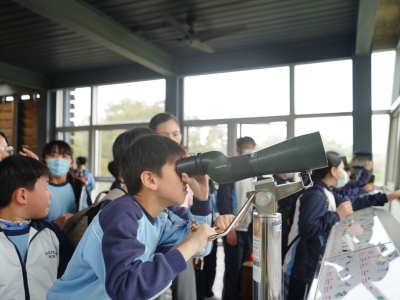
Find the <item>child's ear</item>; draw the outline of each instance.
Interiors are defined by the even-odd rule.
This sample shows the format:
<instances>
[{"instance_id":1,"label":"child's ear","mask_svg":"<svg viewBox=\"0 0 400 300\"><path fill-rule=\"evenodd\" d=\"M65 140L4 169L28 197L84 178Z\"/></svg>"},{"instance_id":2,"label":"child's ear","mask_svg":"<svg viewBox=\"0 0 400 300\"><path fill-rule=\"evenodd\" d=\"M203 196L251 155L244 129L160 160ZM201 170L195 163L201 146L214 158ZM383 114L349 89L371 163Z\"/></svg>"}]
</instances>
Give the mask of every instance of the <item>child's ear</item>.
<instances>
[{"instance_id":1,"label":"child's ear","mask_svg":"<svg viewBox=\"0 0 400 300\"><path fill-rule=\"evenodd\" d=\"M143 171L140 177L142 182L142 184L143 186L151 190L157 190L158 188L157 180L152 172L148 171Z\"/></svg>"},{"instance_id":2,"label":"child's ear","mask_svg":"<svg viewBox=\"0 0 400 300\"><path fill-rule=\"evenodd\" d=\"M24 188L19 188L14 192L13 197L18 204L22 205L26 205L27 203L27 190Z\"/></svg>"}]
</instances>

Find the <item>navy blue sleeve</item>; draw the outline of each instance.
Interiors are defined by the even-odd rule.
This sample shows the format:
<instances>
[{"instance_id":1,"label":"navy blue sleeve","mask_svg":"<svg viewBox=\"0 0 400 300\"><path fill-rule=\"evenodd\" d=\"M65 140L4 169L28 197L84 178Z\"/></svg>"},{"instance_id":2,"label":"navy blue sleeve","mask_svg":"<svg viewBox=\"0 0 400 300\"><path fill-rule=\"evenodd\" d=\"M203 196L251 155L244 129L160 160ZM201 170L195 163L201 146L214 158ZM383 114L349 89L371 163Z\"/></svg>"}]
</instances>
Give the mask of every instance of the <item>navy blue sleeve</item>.
<instances>
[{"instance_id":1,"label":"navy blue sleeve","mask_svg":"<svg viewBox=\"0 0 400 300\"><path fill-rule=\"evenodd\" d=\"M329 231L332 226L340 220L339 216L336 212L328 211L326 207L326 196L320 190L311 189L304 192L304 193L300 198L300 208L298 227L301 238L308 239L312 239L317 237Z\"/></svg>"},{"instance_id":2,"label":"navy blue sleeve","mask_svg":"<svg viewBox=\"0 0 400 300\"><path fill-rule=\"evenodd\" d=\"M86 187L85 188L87 198L86 199L87 205L88 207L92 205L93 204L92 201L90 193Z\"/></svg>"},{"instance_id":3,"label":"navy blue sleeve","mask_svg":"<svg viewBox=\"0 0 400 300\"><path fill-rule=\"evenodd\" d=\"M360 195L361 196L351 197L345 196L338 194L334 191L333 192L336 202L337 207L344 201L349 200L352 202L352 206L354 211L356 211L367 207L374 206L382 206L386 203L388 202L386 194L381 193L371 194L373 195L368 194Z\"/></svg>"},{"instance_id":4,"label":"navy blue sleeve","mask_svg":"<svg viewBox=\"0 0 400 300\"><path fill-rule=\"evenodd\" d=\"M168 207L168 210L172 211L175 215L179 216L181 219L188 220L188 209L187 207L183 207L178 205L176 205Z\"/></svg>"},{"instance_id":5,"label":"navy blue sleeve","mask_svg":"<svg viewBox=\"0 0 400 300\"><path fill-rule=\"evenodd\" d=\"M234 188L234 183L229 183L227 184L220 184L219 187L217 194L217 205L220 215L231 214L232 214L232 201L231 199L232 191Z\"/></svg>"},{"instance_id":6,"label":"navy blue sleeve","mask_svg":"<svg viewBox=\"0 0 400 300\"><path fill-rule=\"evenodd\" d=\"M107 206L107 210L99 214L99 221L104 233L102 240L102 249L106 272L105 287L108 294L112 299L130 299L134 295L135 299L149 299L156 295L166 288L172 281L178 273L182 272L186 267L186 262L180 252L176 249L172 250L165 254L155 253L151 261L143 261L138 258L146 251L146 246L137 239L139 220L142 218L146 218L134 202L134 200L130 201L119 199Z\"/></svg>"},{"instance_id":7,"label":"navy blue sleeve","mask_svg":"<svg viewBox=\"0 0 400 300\"><path fill-rule=\"evenodd\" d=\"M358 179L356 180L352 180L347 183L346 188L363 187L367 182L371 174L371 172L363 168Z\"/></svg>"},{"instance_id":8,"label":"navy blue sleeve","mask_svg":"<svg viewBox=\"0 0 400 300\"><path fill-rule=\"evenodd\" d=\"M345 196L358 196L366 193L365 189L362 187L357 187L347 188L347 186L343 189L333 188L335 189L331 190L338 194Z\"/></svg>"}]
</instances>

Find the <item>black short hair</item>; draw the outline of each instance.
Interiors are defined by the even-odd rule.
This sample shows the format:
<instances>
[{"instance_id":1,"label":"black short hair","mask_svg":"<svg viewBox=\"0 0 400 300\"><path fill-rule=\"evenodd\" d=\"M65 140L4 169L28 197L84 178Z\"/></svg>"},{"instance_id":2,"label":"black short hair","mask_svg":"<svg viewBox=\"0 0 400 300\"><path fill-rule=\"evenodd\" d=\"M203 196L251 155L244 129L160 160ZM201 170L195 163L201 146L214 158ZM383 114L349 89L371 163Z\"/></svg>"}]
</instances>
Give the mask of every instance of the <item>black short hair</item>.
<instances>
[{"instance_id":1,"label":"black short hair","mask_svg":"<svg viewBox=\"0 0 400 300\"><path fill-rule=\"evenodd\" d=\"M144 171L149 171L155 173L159 176L162 176L161 171L162 167L168 162L172 162L174 163L179 159L186 154L184 148L179 144L167 137L156 134L149 135L145 135L139 138L131 145L127 148L120 161L120 171L130 194L135 194L140 191L142 184L140 177Z\"/></svg>"},{"instance_id":2,"label":"black short hair","mask_svg":"<svg viewBox=\"0 0 400 300\"><path fill-rule=\"evenodd\" d=\"M133 144L138 137L149 134L155 134L157 133L153 130L149 128L145 127L137 127L122 133L117 137L113 145L112 149L114 161L115 162L118 169L119 169L119 161L122 155L129 146ZM110 173L112 174L111 170ZM112 175L115 177L117 176Z\"/></svg>"},{"instance_id":3,"label":"black short hair","mask_svg":"<svg viewBox=\"0 0 400 300\"><path fill-rule=\"evenodd\" d=\"M318 179L322 179L329 173L331 168L335 167L336 168L339 166L342 161L342 159L338 153L332 151L328 151L327 153L326 151L326 156L328 164L328 167L323 168L319 169L313 171L312 176L312 178L313 180Z\"/></svg>"},{"instance_id":4,"label":"black short hair","mask_svg":"<svg viewBox=\"0 0 400 300\"><path fill-rule=\"evenodd\" d=\"M87 162L87 158L85 157L79 156L81 157L77 157L76 160L77 164L81 165L85 165Z\"/></svg>"},{"instance_id":5,"label":"black short hair","mask_svg":"<svg viewBox=\"0 0 400 300\"><path fill-rule=\"evenodd\" d=\"M11 202L13 193L19 188L25 188L31 191L33 190L38 179L43 176L50 177L51 173L47 166L38 160L29 157L21 156L10 156L0 161L0 208L7 207Z\"/></svg>"},{"instance_id":6,"label":"black short hair","mask_svg":"<svg viewBox=\"0 0 400 300\"><path fill-rule=\"evenodd\" d=\"M157 126L162 123L166 122L170 120L174 120L180 127L180 124L178 120L173 114L166 112L164 113L160 113L156 115L150 120L149 127L155 131L156 131Z\"/></svg>"},{"instance_id":7,"label":"black short hair","mask_svg":"<svg viewBox=\"0 0 400 300\"><path fill-rule=\"evenodd\" d=\"M116 161L113 161L109 162L108 166L108 170L111 174L111 175L117 179L118 177L119 169L116 163L114 162Z\"/></svg>"},{"instance_id":8,"label":"black short hair","mask_svg":"<svg viewBox=\"0 0 400 300\"><path fill-rule=\"evenodd\" d=\"M45 158L46 155L50 155L55 152L56 148L58 149L58 153L61 154L65 154L71 156L72 159L73 157L73 150L69 144L64 141L60 140L53 140L46 144L42 152L42 158Z\"/></svg>"},{"instance_id":9,"label":"black short hair","mask_svg":"<svg viewBox=\"0 0 400 300\"><path fill-rule=\"evenodd\" d=\"M256 144L253 138L252 138L248 136L243 136L245 137L242 137L238 139L237 140L236 144L239 149L243 144L248 143L252 144L255 148Z\"/></svg>"},{"instance_id":10,"label":"black short hair","mask_svg":"<svg viewBox=\"0 0 400 300\"><path fill-rule=\"evenodd\" d=\"M1 131L0 132L0 135L4 138L7 145L8 147L9 145L9 143L6 135L4 135L6 134Z\"/></svg>"}]
</instances>

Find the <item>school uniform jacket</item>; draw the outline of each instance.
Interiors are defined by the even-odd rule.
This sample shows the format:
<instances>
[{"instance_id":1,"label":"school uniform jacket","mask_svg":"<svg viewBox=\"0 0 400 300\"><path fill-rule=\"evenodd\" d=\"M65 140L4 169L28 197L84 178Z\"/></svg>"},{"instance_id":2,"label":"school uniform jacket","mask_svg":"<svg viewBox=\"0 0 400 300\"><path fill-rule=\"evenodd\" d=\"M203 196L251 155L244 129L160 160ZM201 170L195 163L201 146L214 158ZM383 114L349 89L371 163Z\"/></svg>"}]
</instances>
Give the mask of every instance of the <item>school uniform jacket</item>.
<instances>
[{"instance_id":1,"label":"school uniform jacket","mask_svg":"<svg viewBox=\"0 0 400 300\"><path fill-rule=\"evenodd\" d=\"M72 246L67 238L58 226L45 220L32 220L30 224L28 242L28 246L25 263L22 262L19 252L14 244L8 238L0 227L0 264L1 268L0 275L0 299L33 299L46 299L46 294L48 290L58 278L62 276L71 257L73 252Z\"/></svg>"},{"instance_id":2,"label":"school uniform jacket","mask_svg":"<svg viewBox=\"0 0 400 300\"><path fill-rule=\"evenodd\" d=\"M82 238L62 278L57 280L46 296L48 300L79 299L153 299L166 290L170 285L175 276L186 268L186 262L180 252L176 249L169 251L172 246L182 241L189 232L192 220L196 220L199 225L206 223L211 226L212 216L210 201L199 201L195 199L188 212L189 222L180 218L167 209L160 213L155 219L149 215L136 199L129 195L125 195L119 198L104 204L102 209L89 226ZM210 242L197 256L205 256L211 251L212 243Z\"/></svg>"},{"instance_id":3,"label":"school uniform jacket","mask_svg":"<svg viewBox=\"0 0 400 300\"><path fill-rule=\"evenodd\" d=\"M288 244L290 244L299 233L300 237L292 246L286 255L283 267L283 272L288 276L301 282L308 283L311 281L315 273L319 257L322 253L326 238L332 226L340 220L340 216L336 213L336 209L340 204L348 199L352 202L352 206L354 211L371 206L383 206L387 201L386 194L379 193L372 195L364 195L356 197L348 197L332 192L328 186L320 180L316 180L313 184L317 187L308 189L299 197L296 203L296 209L292 227L289 235Z\"/></svg>"}]
</instances>

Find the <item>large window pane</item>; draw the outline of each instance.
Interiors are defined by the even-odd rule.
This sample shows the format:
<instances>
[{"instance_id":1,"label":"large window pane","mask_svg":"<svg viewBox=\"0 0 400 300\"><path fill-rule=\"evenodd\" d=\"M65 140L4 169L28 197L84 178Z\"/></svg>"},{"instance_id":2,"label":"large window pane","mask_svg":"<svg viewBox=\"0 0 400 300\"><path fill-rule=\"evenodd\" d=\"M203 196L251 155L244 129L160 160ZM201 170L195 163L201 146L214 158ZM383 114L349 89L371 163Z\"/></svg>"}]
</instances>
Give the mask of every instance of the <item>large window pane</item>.
<instances>
[{"instance_id":1,"label":"large window pane","mask_svg":"<svg viewBox=\"0 0 400 300\"><path fill-rule=\"evenodd\" d=\"M389 128L389 124L390 120L389 115L372 115L372 139L373 161L373 172L375 175L375 182L379 185L383 185L384 181L385 168L387 148L388 142Z\"/></svg>"},{"instance_id":2,"label":"large window pane","mask_svg":"<svg viewBox=\"0 0 400 300\"><path fill-rule=\"evenodd\" d=\"M99 143L98 171L98 176L112 176L108 170L108 163L113 160L112 150L112 146L115 140L120 134L124 132L124 130L110 130L106 131L99 131L98 134Z\"/></svg>"},{"instance_id":3,"label":"large window pane","mask_svg":"<svg viewBox=\"0 0 400 300\"><path fill-rule=\"evenodd\" d=\"M263 124L240 124L238 132L238 137L250 136L255 140L256 144L256 151L257 151L284 141L287 137L287 129L286 122L275 122L277 123Z\"/></svg>"},{"instance_id":4,"label":"large window pane","mask_svg":"<svg viewBox=\"0 0 400 300\"><path fill-rule=\"evenodd\" d=\"M372 53L371 70L372 96L372 110L385 110L390 108L392 101L392 94L394 75L395 55L396 55L395 51L388 51L386 52Z\"/></svg>"},{"instance_id":5,"label":"large window pane","mask_svg":"<svg viewBox=\"0 0 400 300\"><path fill-rule=\"evenodd\" d=\"M281 67L267 69L237 72L198 76L186 77L184 81L184 92L185 110L184 114L186 120L201 119L215 119L268 116L285 115L289 115L289 67Z\"/></svg>"},{"instance_id":6,"label":"large window pane","mask_svg":"<svg viewBox=\"0 0 400 300\"><path fill-rule=\"evenodd\" d=\"M301 114L327 113L340 112L352 112L352 64L351 60L338 61L299 65L295 67L295 114Z\"/></svg>"},{"instance_id":7,"label":"large window pane","mask_svg":"<svg viewBox=\"0 0 400 300\"><path fill-rule=\"evenodd\" d=\"M165 80L154 80L152 81L138 82L103 86L99 86L98 90L97 113L97 124L126 123L133 123L148 122L155 115L165 110Z\"/></svg>"},{"instance_id":8,"label":"large window pane","mask_svg":"<svg viewBox=\"0 0 400 300\"><path fill-rule=\"evenodd\" d=\"M64 126L84 126L90 124L91 108L91 87L86 87L82 88L78 88L65 91L64 114Z\"/></svg>"},{"instance_id":9,"label":"large window pane","mask_svg":"<svg viewBox=\"0 0 400 300\"><path fill-rule=\"evenodd\" d=\"M90 161L88 156L89 154L89 132L87 131L79 131L75 132L67 132L61 133L59 134L59 138L70 144L73 149L74 153L74 158L81 156L86 157L88 160L88 167L90 167L89 165Z\"/></svg>"},{"instance_id":10,"label":"large window pane","mask_svg":"<svg viewBox=\"0 0 400 300\"><path fill-rule=\"evenodd\" d=\"M295 135L297 136L319 131L321 135L325 150L338 152L342 156L346 156L348 162L351 159L353 151L353 121L351 116L344 116L342 117L309 118L299 119L295 119Z\"/></svg>"},{"instance_id":11,"label":"large window pane","mask_svg":"<svg viewBox=\"0 0 400 300\"><path fill-rule=\"evenodd\" d=\"M188 147L190 153L195 153L213 151L219 151L227 155L227 125L222 125L213 126L193 127L188 127Z\"/></svg>"}]
</instances>

